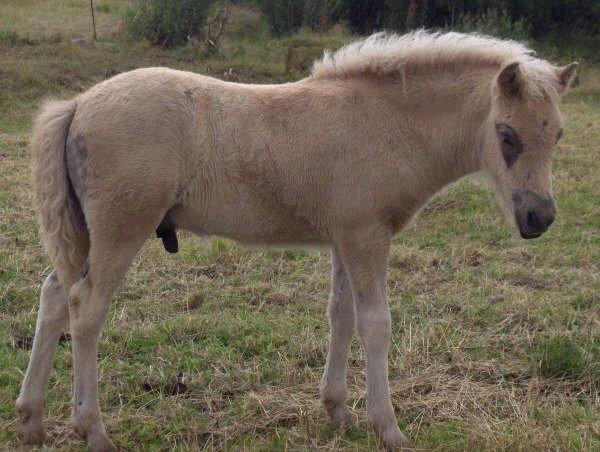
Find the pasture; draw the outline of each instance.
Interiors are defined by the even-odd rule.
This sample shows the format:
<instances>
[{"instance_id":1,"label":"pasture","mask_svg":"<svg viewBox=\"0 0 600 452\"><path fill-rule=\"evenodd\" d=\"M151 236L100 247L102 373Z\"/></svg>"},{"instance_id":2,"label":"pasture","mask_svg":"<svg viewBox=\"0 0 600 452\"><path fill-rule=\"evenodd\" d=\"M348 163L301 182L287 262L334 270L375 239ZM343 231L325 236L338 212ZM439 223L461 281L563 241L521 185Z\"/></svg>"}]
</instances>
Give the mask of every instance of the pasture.
<instances>
[{"instance_id":1,"label":"pasture","mask_svg":"<svg viewBox=\"0 0 600 452\"><path fill-rule=\"evenodd\" d=\"M559 216L549 232L536 241L523 241L504 220L483 180L466 178L437 197L410 226L396 237L390 258L388 288L393 324L389 377L398 424L418 450L596 450L600 448L600 168L600 68L583 60L578 85L564 99L565 134L555 153L554 184ZM114 301L99 346L100 401L109 435L122 450L240 450L366 450L377 446L365 415L363 353L356 339L352 346L349 369L351 424L341 434L325 426L326 417L317 394L327 348L326 300L329 289L329 252L325 250L266 250L246 248L221 238L199 238L180 233L180 253L166 254L159 239L150 240L140 253ZM0 8L0 316L0 449L19 449L14 405L29 355L40 285L51 268L39 242L30 188L28 142L32 117L42 97L67 98L114 74L138 67L161 65L247 82L280 82L301 78L324 48L336 48L353 38L339 28L325 34L304 32L284 38L232 38L224 41L219 55L206 56L202 46L193 43L171 51L128 39L119 23L124 1L97 1L98 42L91 42L87 3L73 0L5 0ZM70 428L71 356L69 334L64 332L50 380L45 422L51 448L85 450ZM566 64L572 57L558 52L547 57Z\"/></svg>"}]
</instances>

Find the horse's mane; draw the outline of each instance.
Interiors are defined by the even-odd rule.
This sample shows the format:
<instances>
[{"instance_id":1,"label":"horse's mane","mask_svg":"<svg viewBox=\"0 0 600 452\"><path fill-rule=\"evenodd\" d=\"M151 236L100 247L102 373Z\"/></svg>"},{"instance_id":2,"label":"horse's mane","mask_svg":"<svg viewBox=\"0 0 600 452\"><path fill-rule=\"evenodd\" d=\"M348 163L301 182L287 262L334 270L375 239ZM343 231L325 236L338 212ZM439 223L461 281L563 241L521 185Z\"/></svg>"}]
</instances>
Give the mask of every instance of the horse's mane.
<instances>
[{"instance_id":1,"label":"horse's mane","mask_svg":"<svg viewBox=\"0 0 600 452\"><path fill-rule=\"evenodd\" d=\"M503 40L477 34L468 34L453 32L443 33L422 30L403 35L381 32L349 44L334 52L326 51L322 59L315 61L311 77L319 79L344 78L365 76L386 77L399 77L419 73L452 72L462 72L467 69L494 68L499 69L510 62L522 62L521 68L526 74L529 81L529 90L535 97L555 94L556 77L551 64L535 57L535 52L522 43L510 40Z\"/></svg>"}]
</instances>

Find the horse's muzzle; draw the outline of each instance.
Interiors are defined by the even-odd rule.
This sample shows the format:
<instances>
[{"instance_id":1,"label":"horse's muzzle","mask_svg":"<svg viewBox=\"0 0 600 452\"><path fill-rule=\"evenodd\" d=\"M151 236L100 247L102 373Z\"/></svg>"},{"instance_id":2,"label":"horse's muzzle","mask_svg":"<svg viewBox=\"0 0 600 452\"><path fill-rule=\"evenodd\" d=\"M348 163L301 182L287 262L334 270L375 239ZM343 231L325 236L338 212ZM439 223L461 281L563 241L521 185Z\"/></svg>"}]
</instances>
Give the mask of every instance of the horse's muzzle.
<instances>
[{"instance_id":1,"label":"horse's muzzle","mask_svg":"<svg viewBox=\"0 0 600 452\"><path fill-rule=\"evenodd\" d=\"M516 221L521 237L525 239L532 239L540 236L547 231L550 226L554 221L556 210L555 204L551 196L543 197L529 190L520 190L513 195L514 206Z\"/></svg>"}]
</instances>

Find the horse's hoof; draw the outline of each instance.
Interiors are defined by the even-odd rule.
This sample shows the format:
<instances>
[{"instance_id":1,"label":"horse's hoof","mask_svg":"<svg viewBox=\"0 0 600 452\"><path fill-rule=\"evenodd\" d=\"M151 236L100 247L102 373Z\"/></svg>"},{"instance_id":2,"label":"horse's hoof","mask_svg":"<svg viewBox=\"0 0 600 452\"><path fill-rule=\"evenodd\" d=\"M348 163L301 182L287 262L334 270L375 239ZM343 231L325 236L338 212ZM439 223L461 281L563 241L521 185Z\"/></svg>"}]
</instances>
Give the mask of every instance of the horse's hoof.
<instances>
[{"instance_id":1,"label":"horse's hoof","mask_svg":"<svg viewBox=\"0 0 600 452\"><path fill-rule=\"evenodd\" d=\"M387 451L393 451L406 450L412 447L410 442L402 433L398 427L395 425L382 431L380 435L380 438L384 446Z\"/></svg>"},{"instance_id":2,"label":"horse's hoof","mask_svg":"<svg viewBox=\"0 0 600 452\"><path fill-rule=\"evenodd\" d=\"M95 433L91 433L86 436L86 440L89 447L92 452L115 452L118 450L109 438L105 432L99 432Z\"/></svg>"},{"instance_id":3,"label":"horse's hoof","mask_svg":"<svg viewBox=\"0 0 600 452\"><path fill-rule=\"evenodd\" d=\"M347 424L350 418L350 413L346 403L346 396L345 391L341 394L338 394L334 397L327 397L322 395L321 401L328 416L328 426L334 429L341 429Z\"/></svg>"},{"instance_id":4,"label":"horse's hoof","mask_svg":"<svg viewBox=\"0 0 600 452\"><path fill-rule=\"evenodd\" d=\"M20 397L15 404L21 421L21 429L19 436L22 442L29 445L42 445L46 438L45 432L41 420L41 410L34 410L29 406L21 401Z\"/></svg>"},{"instance_id":5,"label":"horse's hoof","mask_svg":"<svg viewBox=\"0 0 600 452\"><path fill-rule=\"evenodd\" d=\"M42 425L40 424L25 423L22 426L20 434L20 438L23 443L29 445L40 445L44 444L46 437L45 431Z\"/></svg>"},{"instance_id":6,"label":"horse's hoof","mask_svg":"<svg viewBox=\"0 0 600 452\"><path fill-rule=\"evenodd\" d=\"M349 422L351 417L349 409L344 405L334 410L328 411L329 419L328 423L329 427L336 430L340 430L344 428Z\"/></svg>"}]
</instances>

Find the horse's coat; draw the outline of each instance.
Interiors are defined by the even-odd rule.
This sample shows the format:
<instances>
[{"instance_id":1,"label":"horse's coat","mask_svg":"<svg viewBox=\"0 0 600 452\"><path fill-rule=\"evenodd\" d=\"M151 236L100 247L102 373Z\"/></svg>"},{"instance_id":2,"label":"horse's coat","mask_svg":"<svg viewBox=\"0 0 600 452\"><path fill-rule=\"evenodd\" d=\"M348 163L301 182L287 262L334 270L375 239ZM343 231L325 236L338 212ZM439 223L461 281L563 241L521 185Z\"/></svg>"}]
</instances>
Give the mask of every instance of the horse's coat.
<instances>
[{"instance_id":1,"label":"horse's coat","mask_svg":"<svg viewBox=\"0 0 600 452\"><path fill-rule=\"evenodd\" d=\"M397 426L389 392L386 361L392 325L385 295L387 257L392 237L438 190L465 175L485 169L503 205L524 238L538 237L551 225L556 210L551 196L550 153L563 124L556 104L575 73L576 63L560 69L534 57L522 44L469 35L416 33L400 37L379 34L348 46L316 63L312 75L298 82L280 85L249 85L230 83L190 73L161 68L138 69L102 82L70 101L45 104L33 133L34 177L41 235L55 270L43 285L32 355L17 404L26 442L41 442L44 435L41 420L45 389L55 347L64 324L70 319L74 364L73 425L95 451L114 449L100 418L97 395L96 343L113 295L139 248L156 231L169 251L177 251L176 228L226 236L246 243L328 245L332 250L332 288L329 304L331 339L321 389L323 403L335 427L346 420L346 358L354 329L365 347L367 370L367 412L384 446L393 448L408 444Z\"/></svg>"}]
</instances>

